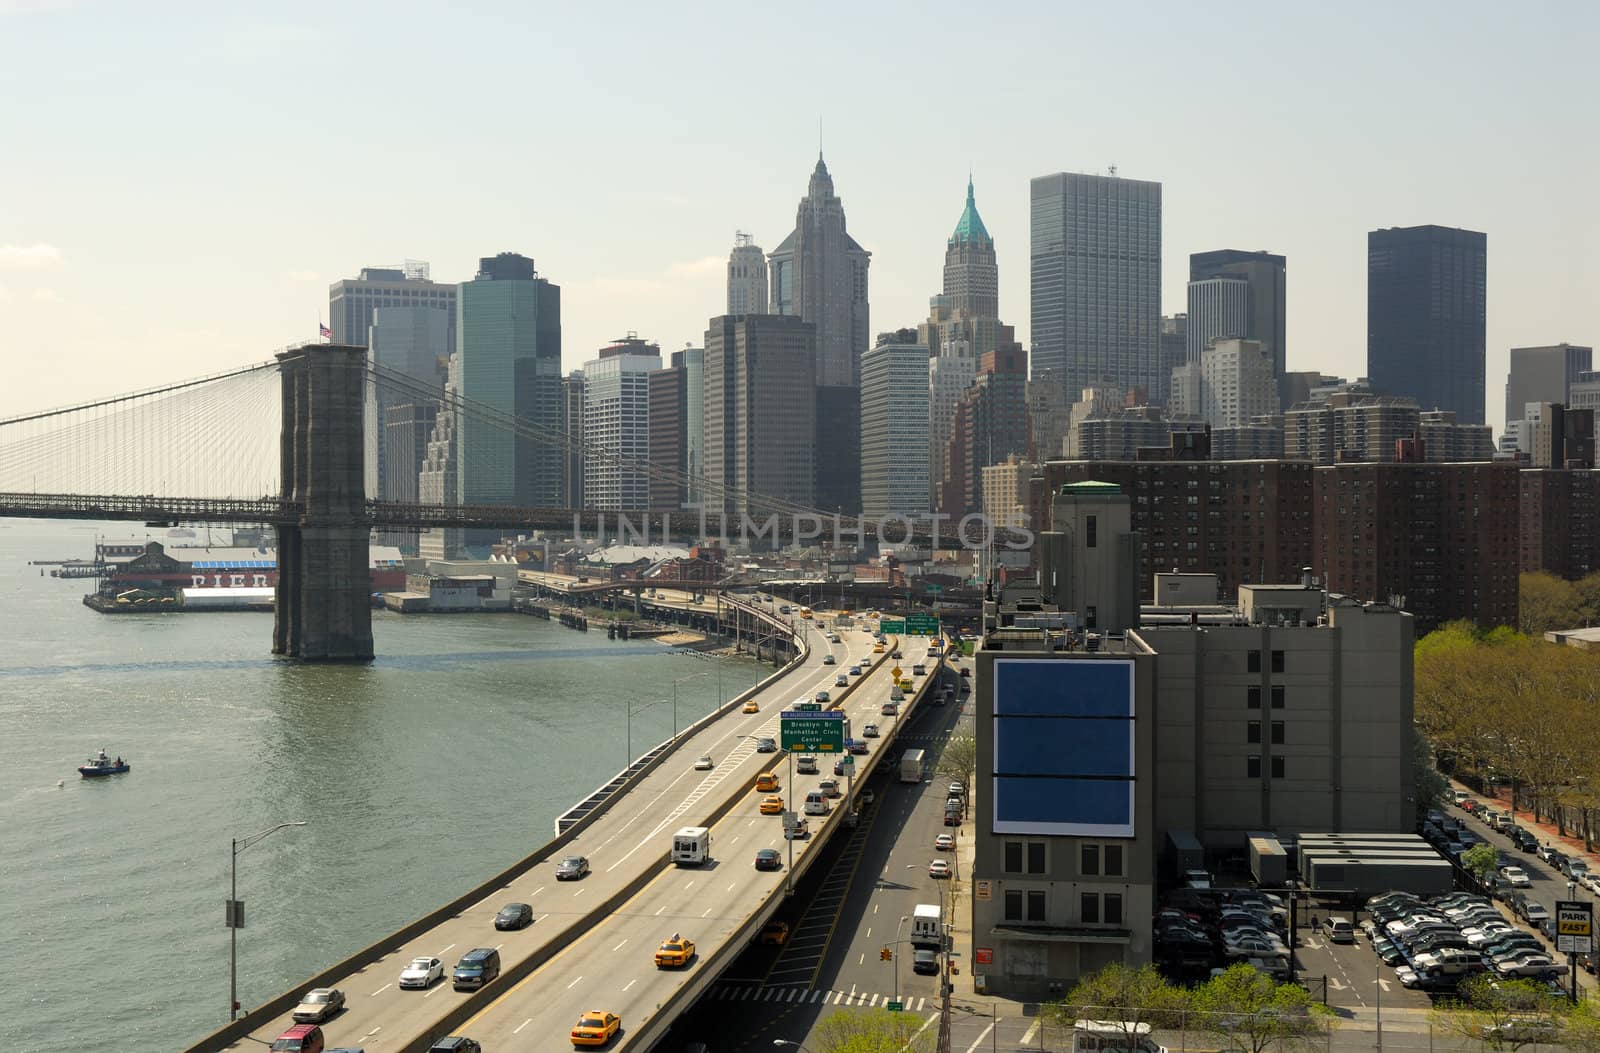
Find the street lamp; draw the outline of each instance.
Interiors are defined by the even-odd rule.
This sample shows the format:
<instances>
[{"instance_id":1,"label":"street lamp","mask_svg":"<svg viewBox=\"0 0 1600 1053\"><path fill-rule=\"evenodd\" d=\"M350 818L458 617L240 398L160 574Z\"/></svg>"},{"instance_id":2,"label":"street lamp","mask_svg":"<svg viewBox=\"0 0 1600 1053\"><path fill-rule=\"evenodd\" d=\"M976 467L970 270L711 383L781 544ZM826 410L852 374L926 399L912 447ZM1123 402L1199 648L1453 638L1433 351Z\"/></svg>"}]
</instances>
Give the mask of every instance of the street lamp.
<instances>
[{"instance_id":1,"label":"street lamp","mask_svg":"<svg viewBox=\"0 0 1600 1053\"><path fill-rule=\"evenodd\" d=\"M624 700L627 711L627 725L626 745L627 755L625 759L625 770L632 765L634 759L631 749L631 718L658 704L664 704L672 700L663 698L646 703L635 709Z\"/></svg>"},{"instance_id":2,"label":"street lamp","mask_svg":"<svg viewBox=\"0 0 1600 1053\"><path fill-rule=\"evenodd\" d=\"M306 825L306 821L292 821L281 823L241 839L237 838L231 840L230 896L226 904L225 917L226 924L230 931L230 1002L229 1021L236 1019L239 1004L237 996L237 930L243 926L243 904L237 895L237 857L243 851L281 829Z\"/></svg>"},{"instance_id":3,"label":"street lamp","mask_svg":"<svg viewBox=\"0 0 1600 1053\"><path fill-rule=\"evenodd\" d=\"M673 681L673 701L674 725L673 738L676 739L678 732L678 717L677 710L678 684L707 674L703 671L686 675Z\"/></svg>"},{"instance_id":4,"label":"street lamp","mask_svg":"<svg viewBox=\"0 0 1600 1053\"><path fill-rule=\"evenodd\" d=\"M894 976L894 1001L899 1002L898 980L899 948L902 944L901 937L902 928L909 916L901 916L897 924L894 956L892 960Z\"/></svg>"}]
</instances>

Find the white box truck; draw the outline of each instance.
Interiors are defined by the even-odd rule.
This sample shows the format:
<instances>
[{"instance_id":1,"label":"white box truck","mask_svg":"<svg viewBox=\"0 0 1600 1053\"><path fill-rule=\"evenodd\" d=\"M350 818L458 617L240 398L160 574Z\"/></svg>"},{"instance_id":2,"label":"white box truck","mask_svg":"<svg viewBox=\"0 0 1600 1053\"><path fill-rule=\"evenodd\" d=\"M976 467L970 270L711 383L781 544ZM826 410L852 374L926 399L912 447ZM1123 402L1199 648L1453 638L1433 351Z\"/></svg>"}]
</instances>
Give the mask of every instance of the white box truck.
<instances>
[{"instance_id":1,"label":"white box truck","mask_svg":"<svg viewBox=\"0 0 1600 1053\"><path fill-rule=\"evenodd\" d=\"M936 904L916 904L912 920L911 941L914 946L939 948L941 944L941 907Z\"/></svg>"},{"instance_id":2,"label":"white box truck","mask_svg":"<svg viewBox=\"0 0 1600 1053\"><path fill-rule=\"evenodd\" d=\"M904 783L920 783L923 777L925 757L925 751L921 749L908 749L901 755L900 770L900 781Z\"/></svg>"},{"instance_id":3,"label":"white box truck","mask_svg":"<svg viewBox=\"0 0 1600 1053\"><path fill-rule=\"evenodd\" d=\"M678 830L673 836L671 855L671 861L678 866L698 866L707 862L710 858L711 837L709 829L704 827L686 827Z\"/></svg>"}]
</instances>

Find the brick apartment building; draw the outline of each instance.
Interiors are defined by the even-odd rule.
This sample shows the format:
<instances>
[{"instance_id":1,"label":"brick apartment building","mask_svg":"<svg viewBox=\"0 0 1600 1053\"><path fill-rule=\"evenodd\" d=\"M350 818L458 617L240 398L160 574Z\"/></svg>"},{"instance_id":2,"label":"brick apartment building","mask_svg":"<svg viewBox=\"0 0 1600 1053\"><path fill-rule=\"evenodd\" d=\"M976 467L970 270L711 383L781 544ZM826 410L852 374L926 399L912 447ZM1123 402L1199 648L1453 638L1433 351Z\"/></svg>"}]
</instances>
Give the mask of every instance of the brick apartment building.
<instances>
[{"instance_id":1,"label":"brick apartment building","mask_svg":"<svg viewBox=\"0 0 1600 1053\"><path fill-rule=\"evenodd\" d=\"M1361 599L1383 601L1402 596L1401 606L1414 615L1419 636L1452 619L1468 619L1481 626L1516 625L1518 613L1519 521L1519 471L1509 463L1351 463L1315 467L1313 571L1328 589Z\"/></svg>"},{"instance_id":2,"label":"brick apartment building","mask_svg":"<svg viewBox=\"0 0 1600 1053\"><path fill-rule=\"evenodd\" d=\"M1312 464L1273 460L1240 461L1178 460L1172 461L1095 461L1051 462L1041 465L1030 490L1030 523L1050 523L1049 500L1064 484L1094 481L1118 484L1132 501L1131 527L1140 534L1142 603L1153 602L1153 571L1209 572L1219 576L1224 597L1236 595L1238 585L1299 580L1301 568L1311 563L1312 548Z\"/></svg>"},{"instance_id":3,"label":"brick apartment building","mask_svg":"<svg viewBox=\"0 0 1600 1053\"><path fill-rule=\"evenodd\" d=\"M1240 585L1294 581L1308 565L1326 588L1360 600L1385 602L1402 595L1421 635L1450 620L1464 618L1486 627L1517 623L1519 473L1506 463L1359 463L1319 466L1293 461L1154 460L1049 462L1039 466L1028 491L1031 523L1049 522L1048 503L1064 484L1094 481L1115 483L1131 498L1131 526L1140 536L1142 602L1150 603L1154 571L1206 572L1218 575L1223 597L1235 595ZM1566 548L1558 512L1549 530L1548 548ZM1600 480L1587 492L1600 502Z\"/></svg>"},{"instance_id":4,"label":"brick apartment building","mask_svg":"<svg viewBox=\"0 0 1600 1053\"><path fill-rule=\"evenodd\" d=\"M1532 468L1519 470L1520 500L1520 571L1525 572L1544 571L1569 580L1576 580L1600 568L1600 473L1593 469Z\"/></svg>"}]
</instances>

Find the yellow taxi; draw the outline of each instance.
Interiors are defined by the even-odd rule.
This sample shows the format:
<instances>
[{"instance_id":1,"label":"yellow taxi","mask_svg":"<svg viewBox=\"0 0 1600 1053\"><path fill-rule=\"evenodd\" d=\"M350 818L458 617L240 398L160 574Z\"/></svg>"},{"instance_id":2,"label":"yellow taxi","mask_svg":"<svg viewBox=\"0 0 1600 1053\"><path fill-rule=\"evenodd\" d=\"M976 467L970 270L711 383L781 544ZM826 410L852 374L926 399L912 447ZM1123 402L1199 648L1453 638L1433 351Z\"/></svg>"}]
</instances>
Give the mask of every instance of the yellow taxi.
<instances>
[{"instance_id":1,"label":"yellow taxi","mask_svg":"<svg viewBox=\"0 0 1600 1053\"><path fill-rule=\"evenodd\" d=\"M885 644L879 643L874 645L872 653L879 654L885 653Z\"/></svg>"},{"instance_id":2,"label":"yellow taxi","mask_svg":"<svg viewBox=\"0 0 1600 1053\"><path fill-rule=\"evenodd\" d=\"M775 792L778 788L778 781L776 775L771 772L763 772L758 775L755 786L756 791L760 793L770 793Z\"/></svg>"},{"instance_id":3,"label":"yellow taxi","mask_svg":"<svg viewBox=\"0 0 1600 1053\"><path fill-rule=\"evenodd\" d=\"M776 919L768 922L761 931L758 938L758 942L764 945L781 945L785 943L790 932L790 927L787 922Z\"/></svg>"},{"instance_id":4,"label":"yellow taxi","mask_svg":"<svg viewBox=\"0 0 1600 1053\"><path fill-rule=\"evenodd\" d=\"M777 815L782 813L784 809L784 802L782 797L777 795L764 797L759 806L760 814L765 815Z\"/></svg>"},{"instance_id":5,"label":"yellow taxi","mask_svg":"<svg viewBox=\"0 0 1600 1053\"><path fill-rule=\"evenodd\" d=\"M594 1046L603 1046L615 1036L620 1028L620 1017L608 1011L592 1010L583 1013L571 1032L571 1042L575 1047Z\"/></svg>"},{"instance_id":6,"label":"yellow taxi","mask_svg":"<svg viewBox=\"0 0 1600 1053\"><path fill-rule=\"evenodd\" d=\"M908 678L902 678L898 685L903 692L908 692L914 690L914 684L912 679Z\"/></svg>"},{"instance_id":7,"label":"yellow taxi","mask_svg":"<svg viewBox=\"0 0 1600 1053\"><path fill-rule=\"evenodd\" d=\"M759 712L759 704L753 699L746 701L742 708L742 713L750 714Z\"/></svg>"},{"instance_id":8,"label":"yellow taxi","mask_svg":"<svg viewBox=\"0 0 1600 1053\"><path fill-rule=\"evenodd\" d=\"M686 967L695 954L695 945L692 941L682 938L680 934L675 933L662 943L655 953L655 965L659 968Z\"/></svg>"}]
</instances>

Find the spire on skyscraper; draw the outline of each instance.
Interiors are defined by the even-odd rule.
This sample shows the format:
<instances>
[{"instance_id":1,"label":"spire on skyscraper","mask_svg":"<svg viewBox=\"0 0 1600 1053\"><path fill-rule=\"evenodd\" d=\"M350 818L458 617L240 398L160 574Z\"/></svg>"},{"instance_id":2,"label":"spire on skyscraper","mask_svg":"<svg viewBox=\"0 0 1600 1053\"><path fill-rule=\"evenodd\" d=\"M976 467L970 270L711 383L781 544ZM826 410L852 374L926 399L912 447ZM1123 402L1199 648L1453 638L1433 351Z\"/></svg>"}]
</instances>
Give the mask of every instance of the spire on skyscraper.
<instances>
[{"instance_id":1,"label":"spire on skyscraper","mask_svg":"<svg viewBox=\"0 0 1600 1053\"><path fill-rule=\"evenodd\" d=\"M969 182L964 210L953 233L948 242L951 246L961 242L977 240L992 245L993 240L987 231L976 209L973 182L969 172Z\"/></svg>"}]
</instances>

